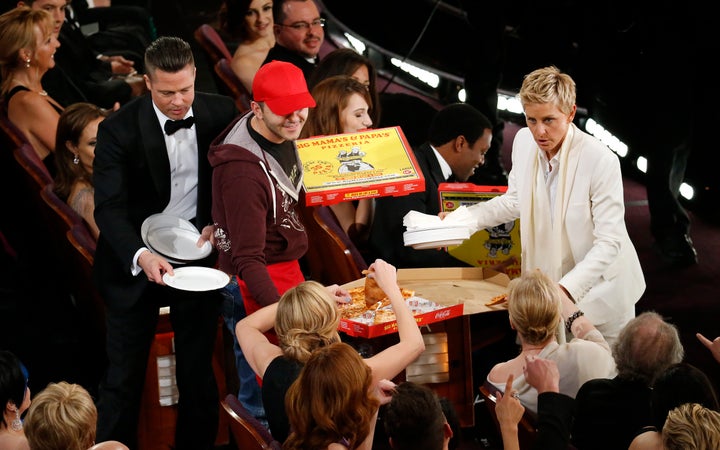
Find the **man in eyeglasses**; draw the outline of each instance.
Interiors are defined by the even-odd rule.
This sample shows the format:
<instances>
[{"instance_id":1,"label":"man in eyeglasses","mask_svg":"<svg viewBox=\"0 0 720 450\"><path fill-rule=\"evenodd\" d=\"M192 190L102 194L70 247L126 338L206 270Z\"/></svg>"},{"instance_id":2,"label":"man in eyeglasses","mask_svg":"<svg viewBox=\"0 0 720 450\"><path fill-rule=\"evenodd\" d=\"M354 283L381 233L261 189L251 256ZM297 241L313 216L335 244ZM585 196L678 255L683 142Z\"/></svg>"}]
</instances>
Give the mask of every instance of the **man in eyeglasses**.
<instances>
[{"instance_id":1,"label":"man in eyeglasses","mask_svg":"<svg viewBox=\"0 0 720 450\"><path fill-rule=\"evenodd\" d=\"M297 66L302 70L306 80L308 79L319 62L319 52L324 40L324 31L325 19L321 18L318 6L314 0L275 0L273 6L275 44L266 57L264 64L274 60L289 62Z\"/></svg>"}]
</instances>

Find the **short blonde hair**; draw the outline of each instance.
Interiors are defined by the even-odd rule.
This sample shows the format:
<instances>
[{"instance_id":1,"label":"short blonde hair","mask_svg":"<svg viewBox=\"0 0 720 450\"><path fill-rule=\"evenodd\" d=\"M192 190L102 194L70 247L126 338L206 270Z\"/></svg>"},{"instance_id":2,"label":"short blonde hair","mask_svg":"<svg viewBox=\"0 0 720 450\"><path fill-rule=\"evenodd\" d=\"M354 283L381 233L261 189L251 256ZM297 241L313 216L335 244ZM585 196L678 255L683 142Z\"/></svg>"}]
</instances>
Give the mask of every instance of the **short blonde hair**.
<instances>
[{"instance_id":1,"label":"short blonde hair","mask_svg":"<svg viewBox=\"0 0 720 450\"><path fill-rule=\"evenodd\" d=\"M97 410L92 398L86 389L77 384L71 384L63 381L58 383L51 383L33 398L31 405L24 423L24 430L31 449L54 450L85 450L92 446L96 437L97 415Z\"/></svg>"},{"instance_id":2,"label":"short blonde hair","mask_svg":"<svg viewBox=\"0 0 720 450\"><path fill-rule=\"evenodd\" d=\"M283 353L294 360L305 363L315 349L340 341L338 330L340 315L335 300L323 285L314 281L305 281L285 292L279 300L275 324L275 330Z\"/></svg>"},{"instance_id":3,"label":"short blonde hair","mask_svg":"<svg viewBox=\"0 0 720 450\"><path fill-rule=\"evenodd\" d=\"M518 96L524 108L528 104L544 104L551 103L555 105L565 114L571 114L576 101L576 86L574 81L568 74L562 73L556 66L550 66L533 71L525 76Z\"/></svg>"},{"instance_id":4,"label":"short blonde hair","mask_svg":"<svg viewBox=\"0 0 720 450\"><path fill-rule=\"evenodd\" d=\"M663 449L668 450L684 450L688 449L701 450L715 450L720 449L720 413L695 403L686 403L674 409L669 412L662 430Z\"/></svg>"},{"instance_id":5,"label":"short blonde hair","mask_svg":"<svg viewBox=\"0 0 720 450\"><path fill-rule=\"evenodd\" d=\"M517 331L523 338L526 343L535 345L544 343L549 337L554 336L561 321L561 293L556 283L552 281L549 277L539 270L535 270L527 273L518 278L512 280L509 286L508 297L508 309L510 320Z\"/></svg>"}]
</instances>

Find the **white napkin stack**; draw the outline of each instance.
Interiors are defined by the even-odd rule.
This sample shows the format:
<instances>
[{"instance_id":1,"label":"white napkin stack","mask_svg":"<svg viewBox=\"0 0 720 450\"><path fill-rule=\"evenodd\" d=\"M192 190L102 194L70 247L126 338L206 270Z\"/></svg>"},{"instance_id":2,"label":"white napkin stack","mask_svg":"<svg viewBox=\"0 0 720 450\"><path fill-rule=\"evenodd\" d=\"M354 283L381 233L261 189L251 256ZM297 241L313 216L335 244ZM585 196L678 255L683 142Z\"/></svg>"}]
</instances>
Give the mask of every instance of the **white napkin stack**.
<instances>
[{"instance_id":1,"label":"white napkin stack","mask_svg":"<svg viewBox=\"0 0 720 450\"><path fill-rule=\"evenodd\" d=\"M407 213L403 219L403 223L407 231L413 231L434 228L448 228L463 227L472 228L474 223L474 219L466 206L461 206L449 213L443 220L437 215L431 215L412 210Z\"/></svg>"},{"instance_id":2,"label":"white napkin stack","mask_svg":"<svg viewBox=\"0 0 720 450\"><path fill-rule=\"evenodd\" d=\"M473 229L474 219L465 206L461 206L442 219L436 215L430 215L411 210L404 216L403 221L406 231L403 235L405 245L416 249L437 248L453 245L457 245L469 238Z\"/></svg>"}]
</instances>

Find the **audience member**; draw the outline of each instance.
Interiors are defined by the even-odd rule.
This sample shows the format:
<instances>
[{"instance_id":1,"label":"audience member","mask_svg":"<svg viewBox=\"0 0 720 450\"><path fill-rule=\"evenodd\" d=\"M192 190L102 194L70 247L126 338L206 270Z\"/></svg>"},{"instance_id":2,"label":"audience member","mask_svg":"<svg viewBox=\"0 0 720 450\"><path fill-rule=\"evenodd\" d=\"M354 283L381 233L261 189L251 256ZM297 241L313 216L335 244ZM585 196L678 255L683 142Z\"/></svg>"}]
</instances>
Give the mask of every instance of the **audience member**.
<instances>
[{"instance_id":1,"label":"audience member","mask_svg":"<svg viewBox=\"0 0 720 450\"><path fill-rule=\"evenodd\" d=\"M650 450L662 448L662 440L661 431L669 412L673 409L685 403L696 403L715 411L720 411L717 395L711 382L704 372L687 363L678 363L669 367L655 379L652 387L651 402L652 424L642 428L629 446L629 450Z\"/></svg>"},{"instance_id":2,"label":"audience member","mask_svg":"<svg viewBox=\"0 0 720 450\"><path fill-rule=\"evenodd\" d=\"M700 333L696 333L696 336L701 343L707 348L709 349L712 355L716 361L720 363L720 336L711 341Z\"/></svg>"},{"instance_id":3,"label":"audience member","mask_svg":"<svg viewBox=\"0 0 720 450\"><path fill-rule=\"evenodd\" d=\"M106 305L108 370L99 388L98 411L98 439L105 440L115 439L137 449L137 428L148 354L157 325L159 307L169 305L173 329L179 399L175 441L177 449L209 449L213 447L218 424L218 392L211 365L221 301L220 291L198 292L176 290L164 285L163 274L174 275L173 266L160 255L144 247L140 232L142 222L152 214L165 213L193 221L202 232L199 243L212 239L211 202L211 167L206 157L210 142L238 115L233 100L228 97L194 92L196 70L191 47L187 42L175 37L160 37L149 46L145 53L146 81L150 93L131 102L100 123L93 167L93 180L95 188L95 216L100 232L94 264L95 279ZM215 265L212 256L195 265Z\"/></svg>"},{"instance_id":4,"label":"audience member","mask_svg":"<svg viewBox=\"0 0 720 450\"><path fill-rule=\"evenodd\" d=\"M72 384L62 381L57 383L51 383L34 397L25 422L25 431L31 448L41 450L85 450L95 444L97 416L97 410L92 398L86 389L78 384Z\"/></svg>"},{"instance_id":5,"label":"audience member","mask_svg":"<svg viewBox=\"0 0 720 450\"><path fill-rule=\"evenodd\" d=\"M63 106L82 101L90 102L105 108L114 108L116 103L124 104L132 97L145 93L145 86L141 77L132 75L136 70L133 63L120 55L110 56L95 52L90 46L82 32L66 20L67 0L29 0L17 2L21 6L26 5L34 9L45 9L53 15L54 34L61 44L54 57L57 65L55 69L49 71L45 79L48 91ZM121 79L110 79L117 76Z\"/></svg>"},{"instance_id":6,"label":"audience member","mask_svg":"<svg viewBox=\"0 0 720 450\"><path fill-rule=\"evenodd\" d=\"M11 450L29 450L29 444L24 432L22 416L31 405L31 395L28 385L28 374L27 370L20 360L10 351L0 350L0 401L3 406L2 416L0 416L0 448Z\"/></svg>"},{"instance_id":7,"label":"audience member","mask_svg":"<svg viewBox=\"0 0 720 450\"><path fill-rule=\"evenodd\" d=\"M597 379L586 382L579 390L576 397L576 416L572 432L572 444L584 450L618 448L627 448L638 431L652 420L650 401L652 384L655 378L671 365L682 361L684 353L677 328L663 319L660 315L652 311L646 311L631 320L622 330L612 348L613 357L619 374L614 379ZM605 430L614 430L610 434Z\"/></svg>"},{"instance_id":8,"label":"audience member","mask_svg":"<svg viewBox=\"0 0 720 450\"><path fill-rule=\"evenodd\" d=\"M371 369L354 348L344 342L337 342L315 350L288 391L285 403L292 431L283 445L284 450L309 449L347 450L353 449L371 450L373 442L379 406L389 400L379 380L375 379ZM391 389L394 384L386 380Z\"/></svg>"},{"instance_id":9,"label":"audience member","mask_svg":"<svg viewBox=\"0 0 720 450\"><path fill-rule=\"evenodd\" d=\"M634 306L645 289L645 282L638 258L625 226L622 176L618 157L603 143L575 126L573 120L577 109L575 83L571 77L553 66L538 69L525 76L519 95L524 110L527 127L518 131L513 142L512 166L507 192L488 201L478 203L468 208L477 220L476 229L488 228L520 218L520 232L523 252L521 270L526 272L539 268L561 287L564 293L580 307L609 343L613 342L622 328L635 314Z\"/></svg>"},{"instance_id":10,"label":"audience member","mask_svg":"<svg viewBox=\"0 0 720 450\"><path fill-rule=\"evenodd\" d=\"M285 61L293 64L301 69L306 80L308 80L319 61L319 53L324 40L324 31L325 19L321 18L318 6L314 0L273 0L273 9L275 44L268 53L265 64L274 60Z\"/></svg>"},{"instance_id":11,"label":"audience member","mask_svg":"<svg viewBox=\"0 0 720 450\"><path fill-rule=\"evenodd\" d=\"M453 432L444 414L442 405L436 393L424 385L407 381L395 386L390 401L383 410L383 420L385 431L392 449L397 450L448 450L450 440L453 436Z\"/></svg>"},{"instance_id":12,"label":"audience member","mask_svg":"<svg viewBox=\"0 0 720 450\"><path fill-rule=\"evenodd\" d=\"M570 440L571 425L574 415L574 398L559 392L560 375L556 361L531 356L527 356L523 372L526 382L538 391L538 406L536 427L537 431L532 449L545 450L567 450ZM511 373L506 381L505 392L512 395L504 395L498 391L497 396L496 413L500 426L504 450L519 449L518 430L518 425L526 409L522 405L512 389L514 377Z\"/></svg>"},{"instance_id":13,"label":"audience member","mask_svg":"<svg viewBox=\"0 0 720 450\"><path fill-rule=\"evenodd\" d=\"M65 200L85 221L96 240L99 232L94 216L94 189L92 180L93 166L98 125L107 116L108 112L92 104L83 102L71 105L63 111L58 122L55 152L56 174L54 178L54 188L59 197Z\"/></svg>"},{"instance_id":14,"label":"audience member","mask_svg":"<svg viewBox=\"0 0 720 450\"><path fill-rule=\"evenodd\" d=\"M444 416L450 427L452 435L448 443L447 450L456 450L460 448L460 444L462 437L462 430L460 420L458 416L458 413L453 404L448 397L440 397L439 399Z\"/></svg>"},{"instance_id":15,"label":"audience member","mask_svg":"<svg viewBox=\"0 0 720 450\"><path fill-rule=\"evenodd\" d=\"M295 141L299 136L308 114L308 108L315 106L302 73L296 66L286 62L275 61L260 67L253 82L253 99L250 112L239 118L213 141L208 157L213 170L212 181L212 216L216 226L215 233L216 246L219 251L219 267L227 273L237 274L246 312L250 314L261 307L277 302L284 291L305 280L298 261L305 254L308 245L307 236L296 209L302 186L303 167L298 155Z\"/></svg>"},{"instance_id":16,"label":"audience member","mask_svg":"<svg viewBox=\"0 0 720 450\"><path fill-rule=\"evenodd\" d=\"M23 134L49 169L54 172L51 156L55 147L55 135L62 106L45 91L41 82L42 77L55 63L53 56L59 44L52 33L52 18L49 13L24 7L18 7L0 15L0 77L2 81L2 94L6 103L9 119Z\"/></svg>"},{"instance_id":17,"label":"audience member","mask_svg":"<svg viewBox=\"0 0 720 450\"><path fill-rule=\"evenodd\" d=\"M369 111L372 107L372 99L369 91L361 82L350 76L344 75L339 75L324 79L313 88L311 93L316 103L316 107L308 113L307 121L299 137L304 138L316 136L358 132L370 128L373 123L369 115ZM361 252L366 254L368 235L374 212L374 199L363 199L358 201L348 201L332 204L330 208L341 227Z\"/></svg>"},{"instance_id":18,"label":"audience member","mask_svg":"<svg viewBox=\"0 0 720 450\"><path fill-rule=\"evenodd\" d=\"M269 50L275 43L273 28L272 1L268 0L223 0L218 15L220 30L224 39L233 39L235 48L231 64L232 68L248 92L252 92L252 82L257 71L264 61ZM224 312L226 324L234 338L233 346L240 382L238 398L242 405L257 419L267 424L261 398L261 392L254 373L241 350L234 332L236 325L246 314L237 280L234 276L231 284L232 290L231 295L226 298Z\"/></svg>"},{"instance_id":19,"label":"audience member","mask_svg":"<svg viewBox=\"0 0 720 450\"><path fill-rule=\"evenodd\" d=\"M283 401L285 393L311 354L318 348L340 340L338 333L340 314L331 295L317 282L307 281L285 292L279 302L262 309L240 321L236 329L237 338L251 366L262 380L263 401L272 433L276 440L284 441L289 431ZM389 298L397 317L399 342L366 359L365 363L372 369L373 380L392 379L420 355L425 348L422 336L410 310L400 294L394 266L378 259L370 266L371 274ZM272 344L263 333L274 326L280 345ZM332 286L331 292L339 296L347 294Z\"/></svg>"},{"instance_id":20,"label":"audience member","mask_svg":"<svg viewBox=\"0 0 720 450\"><path fill-rule=\"evenodd\" d=\"M670 411L662 430L662 450L714 450L720 448L720 413L695 403L687 403Z\"/></svg>"},{"instance_id":21,"label":"audience member","mask_svg":"<svg viewBox=\"0 0 720 450\"><path fill-rule=\"evenodd\" d=\"M435 115L429 129L427 143L413 149L419 168L425 178L423 191L402 196L377 198L375 212L370 231L369 243L372 254L402 268L423 267L468 266L468 264L455 258L448 253L434 249L418 250L405 246L403 238L404 229L403 218L409 211L415 211L436 216L440 211L438 188L439 184L451 180L461 182L466 181L477 166L483 163L485 153L490 145L492 126L486 117L472 106L460 103L456 103L445 107Z\"/></svg>"},{"instance_id":22,"label":"audience member","mask_svg":"<svg viewBox=\"0 0 720 450\"><path fill-rule=\"evenodd\" d=\"M515 379L513 390L526 408L537 413L537 390L533 389L522 375L527 356L535 356L556 361L560 372L559 392L574 397L584 382L592 379L610 377L616 375L616 368L609 346L595 326L586 318L572 301L562 294L557 284L541 271L536 269L511 281L508 292L508 312L511 327L516 330L521 347L521 353L509 361L497 364L492 368L487 377L487 381L499 389L503 388L509 375L514 375ZM575 337L567 343L559 342L557 335L563 336L561 326Z\"/></svg>"},{"instance_id":23,"label":"audience member","mask_svg":"<svg viewBox=\"0 0 720 450\"><path fill-rule=\"evenodd\" d=\"M347 75L352 77L364 85L369 92L371 100L369 103L370 107L369 114L373 124L377 126L380 122L381 108L381 104L379 99L377 83L377 72L375 66L370 59L362 55L352 48L338 48L325 55L313 72L311 76L308 80L308 85L311 92L317 84L327 78L338 75Z\"/></svg>"},{"instance_id":24,"label":"audience member","mask_svg":"<svg viewBox=\"0 0 720 450\"><path fill-rule=\"evenodd\" d=\"M233 54L231 66L247 91L251 93L253 80L257 71L265 60L270 50L275 44L272 7L273 3L271 0L224 0L221 12L225 9L224 19L222 23L227 35L231 33L237 38L237 46Z\"/></svg>"}]
</instances>

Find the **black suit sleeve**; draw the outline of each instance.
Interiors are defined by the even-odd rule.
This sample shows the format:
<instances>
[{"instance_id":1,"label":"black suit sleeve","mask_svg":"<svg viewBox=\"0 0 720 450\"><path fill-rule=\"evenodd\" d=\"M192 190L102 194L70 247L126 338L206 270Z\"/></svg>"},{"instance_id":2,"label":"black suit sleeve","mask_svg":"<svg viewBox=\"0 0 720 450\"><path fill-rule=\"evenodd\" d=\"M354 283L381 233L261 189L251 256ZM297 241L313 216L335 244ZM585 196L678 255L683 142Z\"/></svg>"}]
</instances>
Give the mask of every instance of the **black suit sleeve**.
<instances>
[{"instance_id":1,"label":"black suit sleeve","mask_svg":"<svg viewBox=\"0 0 720 450\"><path fill-rule=\"evenodd\" d=\"M538 398L537 437L533 448L537 450L563 450L567 449L570 441L570 433L575 410L574 399L566 395L552 392L547 392L539 395Z\"/></svg>"}]
</instances>

